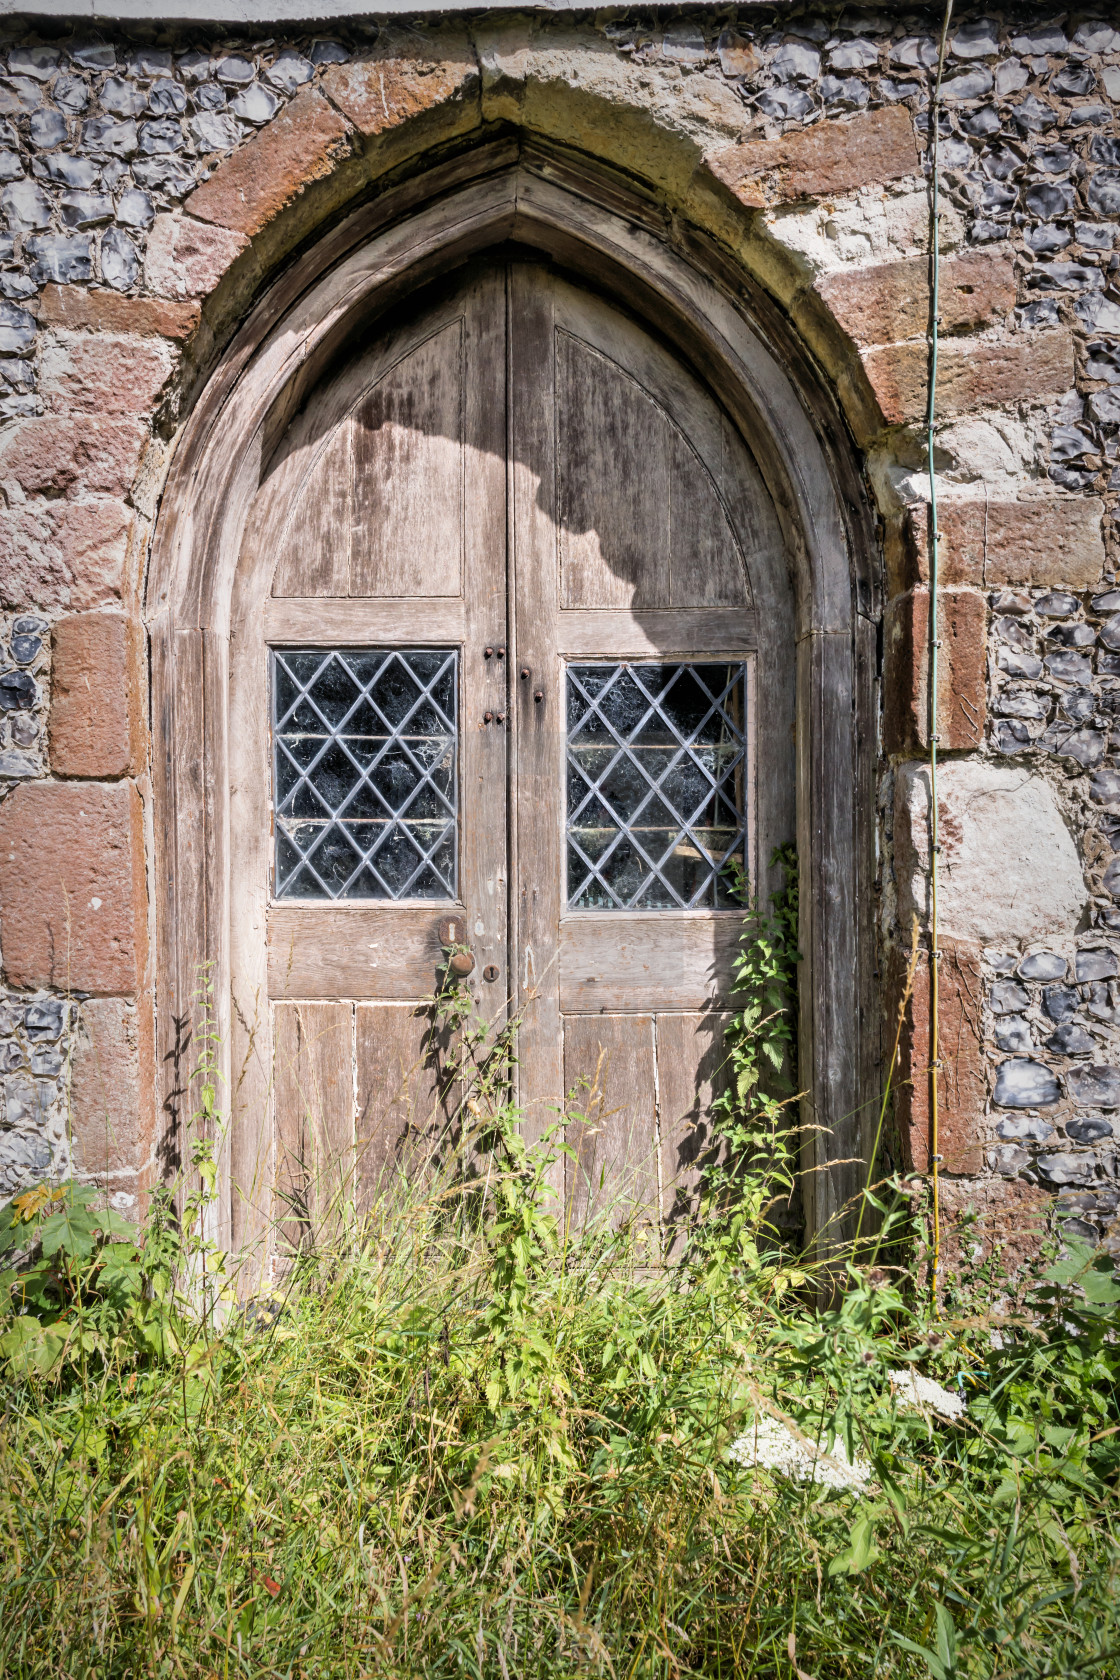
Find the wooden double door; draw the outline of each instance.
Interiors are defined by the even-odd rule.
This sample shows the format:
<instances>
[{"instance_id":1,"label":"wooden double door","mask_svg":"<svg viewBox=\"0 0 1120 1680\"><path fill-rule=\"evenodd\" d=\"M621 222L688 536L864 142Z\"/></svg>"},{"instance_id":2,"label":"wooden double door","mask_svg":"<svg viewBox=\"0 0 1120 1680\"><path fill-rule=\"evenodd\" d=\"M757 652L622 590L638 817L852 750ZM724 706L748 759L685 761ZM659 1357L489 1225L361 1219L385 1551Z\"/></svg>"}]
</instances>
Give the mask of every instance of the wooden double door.
<instances>
[{"instance_id":1,"label":"wooden double door","mask_svg":"<svg viewBox=\"0 0 1120 1680\"><path fill-rule=\"evenodd\" d=\"M668 1213L691 1184L719 1074L742 879L757 885L759 847L779 838L790 811L757 764L761 740L791 765L790 651L771 580L784 575L775 511L743 437L680 356L625 311L539 262L513 255L464 267L342 347L267 447L235 591L231 670L235 1176L242 1201L313 1222L336 1197L365 1205L447 1116L426 1006L451 943L478 1012L496 1025L517 1017L515 1089L531 1137L571 1111L566 1192L577 1218L612 1203Z\"/></svg>"}]
</instances>

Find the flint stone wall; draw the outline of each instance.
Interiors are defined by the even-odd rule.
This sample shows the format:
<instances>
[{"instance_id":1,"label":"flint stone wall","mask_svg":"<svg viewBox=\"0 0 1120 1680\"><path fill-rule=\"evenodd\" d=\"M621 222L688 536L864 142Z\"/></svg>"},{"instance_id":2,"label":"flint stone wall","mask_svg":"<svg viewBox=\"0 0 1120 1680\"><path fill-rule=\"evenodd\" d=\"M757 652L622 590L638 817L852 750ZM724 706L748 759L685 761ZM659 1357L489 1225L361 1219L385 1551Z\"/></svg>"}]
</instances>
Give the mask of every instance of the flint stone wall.
<instances>
[{"instance_id":1,"label":"flint stone wall","mask_svg":"<svg viewBox=\"0 0 1120 1680\"><path fill-rule=\"evenodd\" d=\"M0 941L1 1194L48 1171L91 1173L134 1210L155 1170L146 650L141 613L148 541L170 452L192 394L254 294L292 248L389 167L499 121L549 135L614 163L729 246L792 317L840 397L882 518L883 621L880 929L887 1016L900 990L913 912L924 913L929 528L921 420L925 409L930 85L936 58L934 16L748 10L737 21L699 8L662 24L646 13L368 21L313 33L147 28L83 36L44 19L0 36L0 662ZM941 502L943 861L951 926L943 969L947 1207L997 1234L1055 1205L1076 1231L1114 1245L1120 1081L1120 596L1115 533L1120 480L1120 31L1100 15L967 10L954 18L940 132L943 343L935 461ZM895 1148L903 1164L928 1167L928 972L919 960Z\"/></svg>"}]
</instances>

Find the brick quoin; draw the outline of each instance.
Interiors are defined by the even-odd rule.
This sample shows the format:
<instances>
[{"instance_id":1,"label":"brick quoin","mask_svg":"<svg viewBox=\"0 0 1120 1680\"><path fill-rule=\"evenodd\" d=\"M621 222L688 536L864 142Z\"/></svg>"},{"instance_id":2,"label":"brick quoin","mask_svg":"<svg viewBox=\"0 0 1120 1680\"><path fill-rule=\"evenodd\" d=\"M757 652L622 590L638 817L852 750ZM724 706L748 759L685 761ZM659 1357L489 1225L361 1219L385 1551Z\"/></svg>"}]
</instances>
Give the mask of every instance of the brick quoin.
<instances>
[{"instance_id":1,"label":"brick quoin","mask_svg":"<svg viewBox=\"0 0 1120 1680\"><path fill-rule=\"evenodd\" d=\"M146 900L141 803L135 785L43 783L19 786L0 807L0 920L4 975L10 985L29 988L48 986L98 994L134 995L144 978L146 963Z\"/></svg>"},{"instance_id":2,"label":"brick quoin","mask_svg":"<svg viewBox=\"0 0 1120 1680\"><path fill-rule=\"evenodd\" d=\"M1018 501L962 502L942 499L938 511L940 538L938 557L939 582L948 586L999 587L1048 587L1082 590L1098 585L1106 559L1102 533L1103 503L1098 497L1066 497L1042 497ZM908 512L907 582L929 581L929 505Z\"/></svg>"},{"instance_id":3,"label":"brick quoin","mask_svg":"<svg viewBox=\"0 0 1120 1680\"><path fill-rule=\"evenodd\" d=\"M1068 391L1074 383L1075 366L1072 335L1065 329L1037 333L1030 343L996 344L982 341L963 344L950 341L941 345L938 358L937 409L940 418L949 418L981 408L1022 400L1036 401ZM873 350L864 356L864 367L887 424L913 423L925 417L928 395L928 349L924 343L906 343Z\"/></svg>"},{"instance_id":4,"label":"brick quoin","mask_svg":"<svg viewBox=\"0 0 1120 1680\"><path fill-rule=\"evenodd\" d=\"M90 613L64 618L55 625L52 637L52 674L49 736L51 769L57 775L69 777L118 777L136 770L142 762L143 745L140 682L140 628L121 614Z\"/></svg>"},{"instance_id":5,"label":"brick quoin","mask_svg":"<svg viewBox=\"0 0 1120 1680\"><path fill-rule=\"evenodd\" d=\"M982 744L987 714L987 601L977 590L939 590L938 730L943 751L975 750ZM884 749L890 756L910 755L929 746L929 592L918 588L890 602L885 618Z\"/></svg>"},{"instance_id":6,"label":"brick quoin","mask_svg":"<svg viewBox=\"0 0 1120 1680\"><path fill-rule=\"evenodd\" d=\"M111 291L68 285L47 284L41 293L38 306L39 325L131 336L154 336L177 340L188 339L198 326L201 317L199 304L127 296Z\"/></svg>"},{"instance_id":7,"label":"brick quoin","mask_svg":"<svg viewBox=\"0 0 1120 1680\"><path fill-rule=\"evenodd\" d=\"M929 324L929 262L925 257L877 264L870 268L832 274L819 282L816 289L839 324L859 345L885 345L927 332ZM1006 316L1016 303L1014 266L1007 258L989 253L971 253L942 262L938 287L943 330L950 331L987 326Z\"/></svg>"},{"instance_id":8,"label":"brick quoin","mask_svg":"<svg viewBox=\"0 0 1120 1680\"><path fill-rule=\"evenodd\" d=\"M941 1169L948 1174L972 1174L983 1170L982 1126L986 1097L986 1071L982 1035L983 981L979 946L967 941L943 941L939 973L939 1026L940 1058L944 1065L939 1080L939 1152L945 1157ZM921 951L902 1032L894 1112L904 1168L926 1173L931 1167L930 1036L932 995L928 952ZM908 953L895 948L888 962L888 1043L893 1044L898 1009L904 990Z\"/></svg>"},{"instance_id":9,"label":"brick quoin","mask_svg":"<svg viewBox=\"0 0 1120 1680\"><path fill-rule=\"evenodd\" d=\"M76 1172L109 1182L123 1174L136 1174L142 1186L151 1173L154 1137L153 1011L143 995L137 1002L127 998L93 998L82 1003L80 1028L75 1037L71 1075L71 1130Z\"/></svg>"},{"instance_id":10,"label":"brick quoin","mask_svg":"<svg viewBox=\"0 0 1120 1680\"><path fill-rule=\"evenodd\" d=\"M312 90L301 94L266 127L224 161L210 178L190 195L184 207L192 216L251 238L263 229L314 180L328 177L350 149L350 126L320 93Z\"/></svg>"}]
</instances>

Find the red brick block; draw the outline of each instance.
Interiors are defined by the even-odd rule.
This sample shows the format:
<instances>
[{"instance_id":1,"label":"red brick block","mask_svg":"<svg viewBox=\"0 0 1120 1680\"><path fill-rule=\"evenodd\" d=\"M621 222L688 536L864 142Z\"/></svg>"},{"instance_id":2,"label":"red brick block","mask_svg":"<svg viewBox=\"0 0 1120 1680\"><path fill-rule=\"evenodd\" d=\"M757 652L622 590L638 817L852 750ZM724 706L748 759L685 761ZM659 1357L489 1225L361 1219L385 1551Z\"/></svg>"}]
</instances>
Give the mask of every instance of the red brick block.
<instances>
[{"instance_id":1,"label":"red brick block","mask_svg":"<svg viewBox=\"0 0 1120 1680\"><path fill-rule=\"evenodd\" d=\"M298 95L281 113L216 167L214 173L185 200L185 207L190 215L252 238L313 182L329 176L350 149L348 125L319 91L309 90Z\"/></svg>"},{"instance_id":2,"label":"red brick block","mask_svg":"<svg viewBox=\"0 0 1120 1680\"><path fill-rule=\"evenodd\" d=\"M986 720L987 670L987 604L982 594L972 590L939 590L938 603L938 729L942 750L970 750L982 744ZM884 747L889 755L910 755L929 746L929 592L918 588L890 602L885 616Z\"/></svg>"},{"instance_id":3,"label":"red brick block","mask_svg":"<svg viewBox=\"0 0 1120 1680\"><path fill-rule=\"evenodd\" d=\"M20 785L0 807L0 932L4 974L9 984L19 987L49 986L99 994L129 995L138 991L146 963L146 897L141 803L134 785L42 783Z\"/></svg>"},{"instance_id":4,"label":"red brick block","mask_svg":"<svg viewBox=\"0 0 1120 1680\"><path fill-rule=\"evenodd\" d=\"M164 214L156 217L150 232L145 260L145 279L150 289L162 297L170 299L206 298L212 292L249 243L244 234L184 216Z\"/></svg>"},{"instance_id":5,"label":"red brick block","mask_svg":"<svg viewBox=\"0 0 1120 1680\"><path fill-rule=\"evenodd\" d=\"M147 433L145 426L135 419L116 419L87 416L80 419L43 418L20 422L0 440L0 479L13 478L27 494L65 495L75 497L83 492L123 497L131 491Z\"/></svg>"},{"instance_id":6,"label":"red brick block","mask_svg":"<svg viewBox=\"0 0 1120 1680\"><path fill-rule=\"evenodd\" d=\"M977 587L1047 587L1078 590L1094 588L1100 581L1105 559L1102 531L1103 504L1098 497L1044 497L1013 502L942 501L939 506L940 541L938 551L939 581L946 585L962 584ZM924 504L908 511L908 582L929 581L929 507Z\"/></svg>"},{"instance_id":7,"label":"red brick block","mask_svg":"<svg viewBox=\"0 0 1120 1680\"><path fill-rule=\"evenodd\" d=\"M44 345L41 355L41 391L48 409L58 414L91 413L102 415L149 415L157 405L159 396L172 371L173 362L165 347L152 339L114 337L88 334L74 334Z\"/></svg>"},{"instance_id":8,"label":"red brick block","mask_svg":"<svg viewBox=\"0 0 1120 1680\"><path fill-rule=\"evenodd\" d=\"M423 34L385 32L370 57L330 67L322 78L323 91L364 136L377 136L433 109L460 100L478 88L479 75L474 53L464 33L453 27L442 31Z\"/></svg>"},{"instance_id":9,"label":"red brick block","mask_svg":"<svg viewBox=\"0 0 1120 1680\"><path fill-rule=\"evenodd\" d=\"M47 284L40 295L37 312L40 325L129 336L152 336L181 341L191 336L199 324L201 313L198 303L176 303L160 299L131 297L112 291L65 285Z\"/></svg>"},{"instance_id":10,"label":"red brick block","mask_svg":"<svg viewBox=\"0 0 1120 1680\"><path fill-rule=\"evenodd\" d=\"M929 320L928 259L923 257L879 264L867 268L831 274L820 281L816 289L841 327L859 345L884 345L928 332ZM939 295L943 329L950 332L986 326L1008 314L1016 302L1014 267L1010 259L990 253L970 253L943 261L940 272Z\"/></svg>"},{"instance_id":11,"label":"red brick block","mask_svg":"<svg viewBox=\"0 0 1120 1680\"><path fill-rule=\"evenodd\" d=\"M943 1173L970 1174L982 1171L984 1150L983 1125L987 1087L983 1050L981 1010L983 990L979 947L963 942L943 941L940 963L938 1010L939 1025L938 1138ZM899 1063L895 1076L895 1117L904 1168L926 1173L931 1165L931 988L928 952L920 952L911 998L906 1002ZM888 963L888 997L891 1009L885 1037L892 1046L897 1024L897 1012L904 995L908 952L893 950Z\"/></svg>"},{"instance_id":12,"label":"red brick block","mask_svg":"<svg viewBox=\"0 0 1120 1680\"><path fill-rule=\"evenodd\" d=\"M759 208L800 199L837 196L874 183L884 183L920 172L920 160L910 114L904 107L895 106L844 120L829 120L773 140L753 140L722 149L706 159L711 172L746 206Z\"/></svg>"},{"instance_id":13,"label":"red brick block","mask_svg":"<svg viewBox=\"0 0 1120 1680\"><path fill-rule=\"evenodd\" d=\"M137 1000L114 998L87 999L81 1006L80 1026L74 1042L71 1069L70 1116L75 1172L104 1181L126 1173L145 1180L151 1173L154 1132L154 1053L152 1013L149 1001L143 995Z\"/></svg>"},{"instance_id":14,"label":"red brick block","mask_svg":"<svg viewBox=\"0 0 1120 1680\"><path fill-rule=\"evenodd\" d=\"M1036 334L1019 344L949 343L942 345L938 359L937 411L941 419L1023 399L1041 400L1073 388L1075 369L1072 336L1065 328ZM885 420L890 424L903 424L925 419L928 397L928 361L925 343L908 343L877 349L863 355L864 366Z\"/></svg>"},{"instance_id":15,"label":"red brick block","mask_svg":"<svg viewBox=\"0 0 1120 1680\"><path fill-rule=\"evenodd\" d=\"M134 622L118 614L94 612L61 619L52 632L52 672L49 729L50 765L56 775L75 777L117 777L137 770L143 758L141 674L138 630Z\"/></svg>"}]
</instances>

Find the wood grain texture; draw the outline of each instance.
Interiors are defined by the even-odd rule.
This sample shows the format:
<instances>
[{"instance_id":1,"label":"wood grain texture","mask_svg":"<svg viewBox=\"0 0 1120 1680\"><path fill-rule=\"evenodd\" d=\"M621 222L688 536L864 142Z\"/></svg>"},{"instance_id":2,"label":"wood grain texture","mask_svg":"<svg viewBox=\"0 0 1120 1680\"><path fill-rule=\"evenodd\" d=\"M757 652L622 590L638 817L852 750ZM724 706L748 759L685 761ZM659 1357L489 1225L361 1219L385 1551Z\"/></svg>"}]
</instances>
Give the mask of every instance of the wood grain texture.
<instances>
[{"instance_id":1,"label":"wood grain texture","mask_svg":"<svg viewBox=\"0 0 1120 1680\"><path fill-rule=\"evenodd\" d=\"M559 949L560 1005L564 1013L676 1011L699 1010L728 995L743 918L737 912L683 913L668 912L586 912L565 917L561 923Z\"/></svg>"},{"instance_id":2,"label":"wood grain texture","mask_svg":"<svg viewBox=\"0 0 1120 1680\"><path fill-rule=\"evenodd\" d=\"M566 1017L563 1024L564 1080L569 1109L582 1117L569 1119L565 1138L578 1158L566 1162L566 1192L571 1222L576 1227L600 1216L618 1224L636 1217L658 1217L657 1098L653 1024L652 1016Z\"/></svg>"},{"instance_id":3,"label":"wood grain texture","mask_svg":"<svg viewBox=\"0 0 1120 1680\"><path fill-rule=\"evenodd\" d=\"M278 1232L288 1245L296 1249L327 1240L341 1228L345 1203L353 1201L355 1185L355 1129L352 1032L354 1012L349 1004L277 1004L275 1010L276 1217Z\"/></svg>"}]
</instances>

